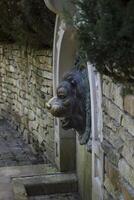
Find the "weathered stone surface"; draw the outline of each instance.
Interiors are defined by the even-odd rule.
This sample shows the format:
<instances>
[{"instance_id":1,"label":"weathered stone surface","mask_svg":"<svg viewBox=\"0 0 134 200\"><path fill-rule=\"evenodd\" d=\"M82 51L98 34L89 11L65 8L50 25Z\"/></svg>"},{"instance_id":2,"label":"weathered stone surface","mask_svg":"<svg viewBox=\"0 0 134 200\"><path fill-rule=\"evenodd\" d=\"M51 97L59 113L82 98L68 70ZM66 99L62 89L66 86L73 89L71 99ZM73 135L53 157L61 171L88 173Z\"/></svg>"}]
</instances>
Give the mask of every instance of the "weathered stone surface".
<instances>
[{"instance_id":1,"label":"weathered stone surface","mask_svg":"<svg viewBox=\"0 0 134 200\"><path fill-rule=\"evenodd\" d=\"M105 178L104 185L106 189L104 195L104 199L108 199L112 197L115 200L130 200L134 199L134 154L134 119L133 115L134 107L134 100L131 94L125 97L121 96L121 92L122 86L121 84L113 83L111 79L105 76L103 78L103 132L104 140L102 144L103 149L107 159L105 162Z\"/></svg>"},{"instance_id":2,"label":"weathered stone surface","mask_svg":"<svg viewBox=\"0 0 134 200\"><path fill-rule=\"evenodd\" d=\"M54 143L52 140L53 128L50 129L48 128L53 126L53 119L49 115L45 109L45 104L47 100L51 98L52 94L52 54L51 50L44 50L40 51L36 50L28 49L14 45L1 45L0 51L0 55L2 55L2 59L0 63L0 109L0 113L1 117L6 117L14 126L18 128L19 132L23 134L27 142L33 140L29 138L31 137L35 139L34 143L39 143L40 148L43 150L42 141L49 140L50 147L49 149L49 145L46 151L48 152L54 152ZM17 121L21 125L15 125ZM48 133L46 138L45 132ZM50 140L49 137L49 130L50 132Z\"/></svg>"},{"instance_id":3,"label":"weathered stone surface","mask_svg":"<svg viewBox=\"0 0 134 200\"><path fill-rule=\"evenodd\" d=\"M111 129L106 126L103 128L104 137L109 143L113 145L113 147L118 151L116 152L121 152L123 147L124 143L123 139L121 138L119 134L119 130L120 128L113 132L112 129Z\"/></svg>"},{"instance_id":4,"label":"weathered stone surface","mask_svg":"<svg viewBox=\"0 0 134 200\"><path fill-rule=\"evenodd\" d=\"M128 112L131 116L134 116L134 95L128 95L124 97L124 110Z\"/></svg>"},{"instance_id":5,"label":"weathered stone surface","mask_svg":"<svg viewBox=\"0 0 134 200\"><path fill-rule=\"evenodd\" d=\"M115 104L110 100L106 98L103 98L103 109L111 118L116 119L116 121L120 124L123 113L121 109L120 111L120 108L117 107L116 104Z\"/></svg>"},{"instance_id":6,"label":"weathered stone surface","mask_svg":"<svg viewBox=\"0 0 134 200\"><path fill-rule=\"evenodd\" d=\"M105 200L113 200L113 198L108 192L105 188L104 191L104 197L103 195L104 199Z\"/></svg>"},{"instance_id":7,"label":"weathered stone surface","mask_svg":"<svg viewBox=\"0 0 134 200\"><path fill-rule=\"evenodd\" d=\"M30 197L29 200L81 200L79 195L77 194L79 193L61 193L57 194L43 195L34 197Z\"/></svg>"},{"instance_id":8,"label":"weathered stone surface","mask_svg":"<svg viewBox=\"0 0 134 200\"><path fill-rule=\"evenodd\" d=\"M125 161L126 160L122 158L121 160L120 158L119 165L119 171L121 175L121 177L122 177L128 181L130 185L134 188L134 169Z\"/></svg>"},{"instance_id":9,"label":"weathered stone surface","mask_svg":"<svg viewBox=\"0 0 134 200\"><path fill-rule=\"evenodd\" d=\"M36 154L33 153L29 145L24 141L22 136L5 120L0 120L0 167L9 166L23 165L36 164L47 162L48 162L46 158L46 161L41 155L36 153Z\"/></svg>"},{"instance_id":10,"label":"weathered stone surface","mask_svg":"<svg viewBox=\"0 0 134 200\"><path fill-rule=\"evenodd\" d=\"M133 200L134 198L134 188L131 187L126 181L122 179L121 184L122 182L121 187L121 188L123 195L123 199L128 200Z\"/></svg>"},{"instance_id":11,"label":"weathered stone surface","mask_svg":"<svg viewBox=\"0 0 134 200\"><path fill-rule=\"evenodd\" d=\"M111 161L112 164L116 166L118 166L118 163L120 159L120 155L112 145L105 140L103 140L102 145L102 147L109 161Z\"/></svg>"},{"instance_id":12,"label":"weathered stone surface","mask_svg":"<svg viewBox=\"0 0 134 200\"><path fill-rule=\"evenodd\" d=\"M129 166L130 164L133 169L134 165L134 137L132 138L130 139L132 140L127 140L126 143L123 148L122 153L123 156L129 164Z\"/></svg>"},{"instance_id":13,"label":"weathered stone surface","mask_svg":"<svg viewBox=\"0 0 134 200\"><path fill-rule=\"evenodd\" d=\"M124 114L122 118L122 126L126 128L130 134L132 134L134 137L134 118L132 118L129 116Z\"/></svg>"},{"instance_id":14,"label":"weathered stone surface","mask_svg":"<svg viewBox=\"0 0 134 200\"><path fill-rule=\"evenodd\" d=\"M113 185L114 189L115 190L119 190L120 180L120 175L117 167L116 167L111 163L109 162L107 158L105 158L105 169L107 176L110 180L112 185Z\"/></svg>"},{"instance_id":15,"label":"weathered stone surface","mask_svg":"<svg viewBox=\"0 0 134 200\"><path fill-rule=\"evenodd\" d=\"M40 199L49 200L80 200L80 198L78 194L77 193L77 180L76 175L72 174L60 174L56 173L54 174L53 174L37 177L38 176L19 178L13 178L12 181L13 188L15 200L21 200L24 198L24 200L42 200ZM26 188L24 187L26 184ZM24 197L26 197L27 195L27 198ZM44 189L45 187L45 191Z\"/></svg>"},{"instance_id":16,"label":"weathered stone surface","mask_svg":"<svg viewBox=\"0 0 134 200\"><path fill-rule=\"evenodd\" d=\"M107 114L104 112L103 113L103 120L108 128L110 128L113 132L118 133L118 131L120 127L120 123L116 121L116 120L112 118Z\"/></svg>"},{"instance_id":17,"label":"weathered stone surface","mask_svg":"<svg viewBox=\"0 0 134 200\"><path fill-rule=\"evenodd\" d=\"M121 95L122 86L123 85L119 84L112 82L113 81L109 78L105 76L103 78L103 94L109 99L111 99L114 104L121 109L123 109L123 99Z\"/></svg>"},{"instance_id":18,"label":"weathered stone surface","mask_svg":"<svg viewBox=\"0 0 134 200\"><path fill-rule=\"evenodd\" d=\"M104 186L108 192L113 198L114 200L116 196L114 187L113 186L110 180L107 176L105 176L104 181Z\"/></svg>"}]
</instances>

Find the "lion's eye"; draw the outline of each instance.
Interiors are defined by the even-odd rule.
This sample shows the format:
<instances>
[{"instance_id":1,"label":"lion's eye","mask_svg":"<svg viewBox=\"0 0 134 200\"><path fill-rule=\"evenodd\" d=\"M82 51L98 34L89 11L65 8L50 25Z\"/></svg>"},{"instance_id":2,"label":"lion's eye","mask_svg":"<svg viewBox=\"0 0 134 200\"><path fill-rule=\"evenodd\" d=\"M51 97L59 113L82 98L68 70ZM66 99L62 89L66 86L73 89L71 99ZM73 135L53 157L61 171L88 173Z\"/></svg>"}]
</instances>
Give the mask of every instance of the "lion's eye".
<instances>
[{"instance_id":1,"label":"lion's eye","mask_svg":"<svg viewBox=\"0 0 134 200\"><path fill-rule=\"evenodd\" d=\"M65 94L61 93L59 93L58 96L59 98L63 99L67 96Z\"/></svg>"}]
</instances>

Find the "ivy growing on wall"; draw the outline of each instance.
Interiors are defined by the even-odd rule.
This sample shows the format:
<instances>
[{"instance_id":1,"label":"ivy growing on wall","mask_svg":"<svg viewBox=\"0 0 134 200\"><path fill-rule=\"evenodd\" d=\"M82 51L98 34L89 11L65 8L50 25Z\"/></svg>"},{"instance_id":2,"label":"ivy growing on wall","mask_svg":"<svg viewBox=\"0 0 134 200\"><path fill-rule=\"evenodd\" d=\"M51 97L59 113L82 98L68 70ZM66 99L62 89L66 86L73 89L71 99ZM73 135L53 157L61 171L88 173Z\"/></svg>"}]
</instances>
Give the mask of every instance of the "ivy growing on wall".
<instances>
[{"instance_id":1,"label":"ivy growing on wall","mask_svg":"<svg viewBox=\"0 0 134 200\"><path fill-rule=\"evenodd\" d=\"M85 54L87 55L87 59L97 68L100 73L108 75L112 77L116 80L123 82L129 82L134 83L134 0L75 0L76 9L77 13L74 19L74 24L78 31L79 38L80 42L80 47Z\"/></svg>"},{"instance_id":2,"label":"ivy growing on wall","mask_svg":"<svg viewBox=\"0 0 134 200\"><path fill-rule=\"evenodd\" d=\"M36 47L48 47L52 46L53 36L54 25L55 17L53 13L51 13L45 5L44 0L0 0L0 41L3 42L16 42L20 44L33 46Z\"/></svg>"}]
</instances>

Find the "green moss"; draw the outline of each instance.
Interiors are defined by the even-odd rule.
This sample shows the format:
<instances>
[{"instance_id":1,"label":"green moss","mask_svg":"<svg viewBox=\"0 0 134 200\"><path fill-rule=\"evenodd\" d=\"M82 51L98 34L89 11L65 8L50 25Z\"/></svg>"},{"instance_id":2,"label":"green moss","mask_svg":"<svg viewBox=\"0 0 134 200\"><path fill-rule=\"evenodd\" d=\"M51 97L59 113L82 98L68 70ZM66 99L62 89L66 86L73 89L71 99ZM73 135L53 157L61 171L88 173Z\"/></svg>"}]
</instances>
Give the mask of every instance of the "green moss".
<instances>
[{"instance_id":1,"label":"green moss","mask_svg":"<svg viewBox=\"0 0 134 200\"><path fill-rule=\"evenodd\" d=\"M123 82L134 82L134 21L134 1L132 0L83 0L83 1L79 0L75 3L78 11L74 20L74 24L78 31L79 38L80 42L80 47L87 56L89 61L97 68L100 73L108 75L112 77L116 80Z\"/></svg>"},{"instance_id":2,"label":"green moss","mask_svg":"<svg viewBox=\"0 0 134 200\"><path fill-rule=\"evenodd\" d=\"M52 46L53 36L54 24L55 16L47 9L43 0L12 0L1 0L0 3L0 41L9 42L17 42L17 43L29 46L40 47L48 47Z\"/></svg>"}]
</instances>

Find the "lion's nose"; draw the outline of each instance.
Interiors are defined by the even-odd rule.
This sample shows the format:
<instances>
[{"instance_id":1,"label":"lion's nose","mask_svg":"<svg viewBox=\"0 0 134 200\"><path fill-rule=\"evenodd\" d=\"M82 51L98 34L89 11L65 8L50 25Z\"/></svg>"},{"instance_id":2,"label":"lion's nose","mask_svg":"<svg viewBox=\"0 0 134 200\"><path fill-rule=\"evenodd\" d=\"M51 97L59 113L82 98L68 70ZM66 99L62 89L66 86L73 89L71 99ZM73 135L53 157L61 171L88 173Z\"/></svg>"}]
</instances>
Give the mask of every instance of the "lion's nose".
<instances>
[{"instance_id":1,"label":"lion's nose","mask_svg":"<svg viewBox=\"0 0 134 200\"><path fill-rule=\"evenodd\" d=\"M47 103L45 105L48 110L52 109L51 108L51 104Z\"/></svg>"}]
</instances>

